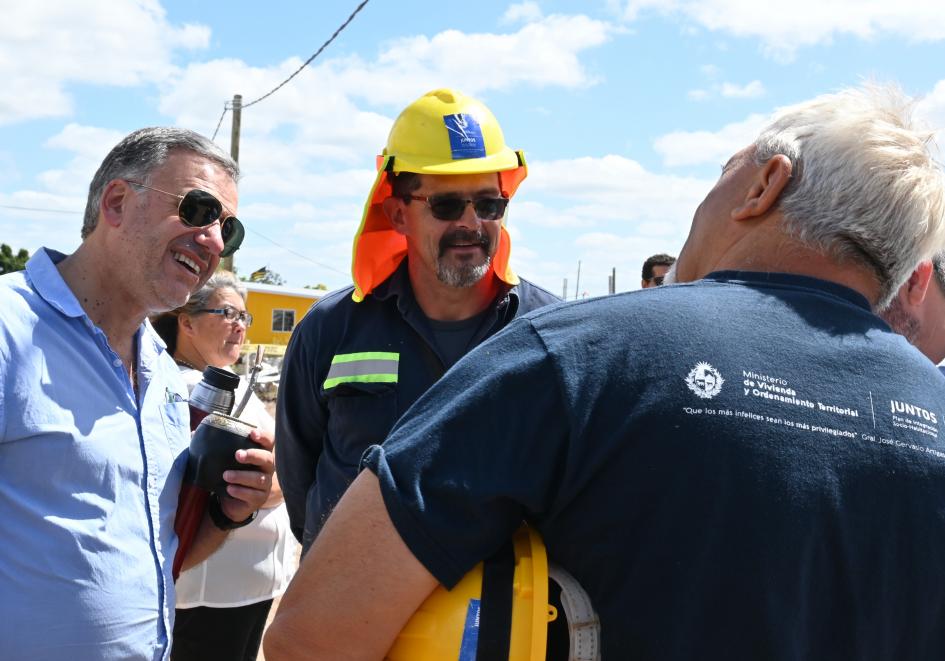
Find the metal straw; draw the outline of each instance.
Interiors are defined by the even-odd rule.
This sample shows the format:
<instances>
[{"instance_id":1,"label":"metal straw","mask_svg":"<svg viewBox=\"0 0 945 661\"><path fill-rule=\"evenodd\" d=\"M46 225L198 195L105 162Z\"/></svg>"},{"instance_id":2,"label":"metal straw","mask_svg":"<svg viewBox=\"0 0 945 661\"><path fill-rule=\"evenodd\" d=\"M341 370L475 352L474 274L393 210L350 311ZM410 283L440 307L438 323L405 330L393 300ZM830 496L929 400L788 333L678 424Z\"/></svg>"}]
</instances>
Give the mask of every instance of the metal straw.
<instances>
[{"instance_id":1,"label":"metal straw","mask_svg":"<svg viewBox=\"0 0 945 661\"><path fill-rule=\"evenodd\" d=\"M262 368L262 360L264 352L264 347L261 343L257 348L252 368L250 371L249 381L245 392L240 402L233 412L232 417L239 418L248 402L251 395L258 375Z\"/></svg>"}]
</instances>

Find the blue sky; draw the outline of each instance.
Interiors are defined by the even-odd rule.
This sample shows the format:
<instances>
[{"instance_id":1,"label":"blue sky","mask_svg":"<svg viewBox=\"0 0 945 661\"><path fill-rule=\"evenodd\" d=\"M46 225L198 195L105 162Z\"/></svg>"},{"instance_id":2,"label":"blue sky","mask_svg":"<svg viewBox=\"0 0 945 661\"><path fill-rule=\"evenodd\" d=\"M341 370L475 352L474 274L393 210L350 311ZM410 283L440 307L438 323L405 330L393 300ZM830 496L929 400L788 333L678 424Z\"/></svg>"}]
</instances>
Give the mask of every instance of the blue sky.
<instances>
[{"instance_id":1,"label":"blue sky","mask_svg":"<svg viewBox=\"0 0 945 661\"><path fill-rule=\"evenodd\" d=\"M578 295L606 294L608 274L616 268L618 291L638 288L641 261L654 252L678 253L693 213L730 154L751 141L766 116L778 107L866 80L895 81L918 98L917 115L935 129L945 126L945 17L938 0L799 0L779 6L736 0L614 0L447 3L416 0L372 0L327 50L287 86L242 114L240 216L248 228L247 240L235 259L241 274L267 265L294 286L322 283L333 289L349 283L350 246L373 175L374 160L399 109L428 90L449 85L481 98L498 117L510 145L527 151L531 172L509 209L513 264L520 274L560 294L567 277L569 299L575 295L578 261L582 262ZM126 133L143 125L180 125L211 135L226 102L239 92L247 102L264 95L302 64L350 14L358 2L338 0L324 3L121 0L36 3L0 0L0 188L0 242L34 251L43 244L68 252L77 247L88 182L102 157ZM230 114L226 115L216 141L229 150Z\"/></svg>"}]
</instances>

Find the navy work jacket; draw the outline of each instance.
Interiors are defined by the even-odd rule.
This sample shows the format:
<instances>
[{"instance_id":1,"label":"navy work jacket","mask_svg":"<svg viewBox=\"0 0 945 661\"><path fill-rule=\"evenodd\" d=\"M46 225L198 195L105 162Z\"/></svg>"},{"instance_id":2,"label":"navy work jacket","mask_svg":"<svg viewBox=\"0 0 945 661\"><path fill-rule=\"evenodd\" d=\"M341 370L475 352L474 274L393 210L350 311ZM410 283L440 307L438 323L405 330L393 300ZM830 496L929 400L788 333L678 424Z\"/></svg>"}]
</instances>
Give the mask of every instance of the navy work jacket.
<instances>
[{"instance_id":1,"label":"navy work jacket","mask_svg":"<svg viewBox=\"0 0 945 661\"><path fill-rule=\"evenodd\" d=\"M404 260L396 272L361 303L352 301L352 286L329 295L317 302L294 330L283 363L277 411L277 471L290 517L292 530L306 552L332 509L357 474L360 458L368 447L382 442L398 418L449 368L438 351L430 324L415 299ZM477 346L519 315L560 300L551 293L523 279L515 287L507 288L496 298L469 345Z\"/></svg>"}]
</instances>

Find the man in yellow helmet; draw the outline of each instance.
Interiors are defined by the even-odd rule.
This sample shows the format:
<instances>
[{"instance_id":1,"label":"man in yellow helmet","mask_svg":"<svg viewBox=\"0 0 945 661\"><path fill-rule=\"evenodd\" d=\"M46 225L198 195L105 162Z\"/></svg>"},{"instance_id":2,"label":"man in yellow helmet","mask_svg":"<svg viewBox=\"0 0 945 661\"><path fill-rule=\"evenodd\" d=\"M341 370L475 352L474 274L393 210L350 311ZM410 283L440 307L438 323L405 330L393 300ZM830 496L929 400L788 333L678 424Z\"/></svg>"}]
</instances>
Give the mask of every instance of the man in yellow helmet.
<instances>
[{"instance_id":1,"label":"man in yellow helmet","mask_svg":"<svg viewBox=\"0 0 945 661\"><path fill-rule=\"evenodd\" d=\"M509 265L510 239L503 222L510 199L526 174L524 155L507 147L497 120L483 104L458 92L441 88L411 103L394 122L384 153L378 158L378 175L366 202L363 220L354 241L353 286L321 299L296 328L284 359L277 418L279 476L294 533L307 549L334 505L356 475L362 451L383 440L399 416L459 358L521 314L558 300L550 293L516 276Z\"/></svg>"}]
</instances>

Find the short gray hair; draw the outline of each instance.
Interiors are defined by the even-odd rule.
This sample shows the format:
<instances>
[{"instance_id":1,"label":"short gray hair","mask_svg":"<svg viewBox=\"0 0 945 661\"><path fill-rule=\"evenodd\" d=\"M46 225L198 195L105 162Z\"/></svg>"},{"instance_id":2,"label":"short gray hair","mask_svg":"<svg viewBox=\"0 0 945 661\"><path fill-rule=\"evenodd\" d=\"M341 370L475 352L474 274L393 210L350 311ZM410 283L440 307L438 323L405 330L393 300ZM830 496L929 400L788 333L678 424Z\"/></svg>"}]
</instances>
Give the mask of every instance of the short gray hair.
<instances>
[{"instance_id":1,"label":"short gray hair","mask_svg":"<svg viewBox=\"0 0 945 661\"><path fill-rule=\"evenodd\" d=\"M95 174L90 185L81 234L83 239L93 232L97 224L100 203L104 189L109 182L116 179L129 179L147 184L153 171L164 164L171 152L178 150L192 152L219 165L236 182L239 176L239 165L217 145L203 136L191 130L171 127L150 127L137 130L128 135L109 152Z\"/></svg>"},{"instance_id":2,"label":"short gray hair","mask_svg":"<svg viewBox=\"0 0 945 661\"><path fill-rule=\"evenodd\" d=\"M912 103L896 86L867 85L820 97L779 111L754 142L756 163L763 164L779 153L788 157L793 165L792 179L778 201L787 233L803 243L837 259L854 261L873 269L880 283L879 310L886 306L918 262L945 246L945 174L928 149L934 133L914 127L911 118Z\"/></svg>"},{"instance_id":3,"label":"short gray hair","mask_svg":"<svg viewBox=\"0 0 945 661\"><path fill-rule=\"evenodd\" d=\"M207 307L209 300L220 289L230 289L236 292L245 302L247 297L247 290L231 271L217 270L199 290L192 294L186 304L169 312L162 313L151 318L152 325L164 341L171 355L176 352L177 343L178 317L182 314L192 315Z\"/></svg>"},{"instance_id":4,"label":"short gray hair","mask_svg":"<svg viewBox=\"0 0 945 661\"><path fill-rule=\"evenodd\" d=\"M945 292L945 251L941 251L934 255L932 259L934 276L938 283L942 288L943 292Z\"/></svg>"}]
</instances>

